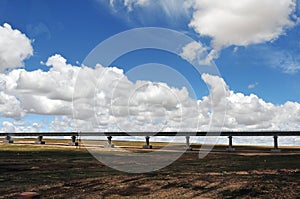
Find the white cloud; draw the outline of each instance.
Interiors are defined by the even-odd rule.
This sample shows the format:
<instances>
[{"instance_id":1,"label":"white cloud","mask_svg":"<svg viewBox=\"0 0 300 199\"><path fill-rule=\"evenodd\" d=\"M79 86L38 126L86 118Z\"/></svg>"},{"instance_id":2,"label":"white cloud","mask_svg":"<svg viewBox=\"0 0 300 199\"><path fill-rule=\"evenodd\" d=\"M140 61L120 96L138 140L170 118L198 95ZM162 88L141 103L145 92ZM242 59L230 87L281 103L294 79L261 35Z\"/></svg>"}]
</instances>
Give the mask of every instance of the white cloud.
<instances>
[{"instance_id":1,"label":"white cloud","mask_svg":"<svg viewBox=\"0 0 300 199\"><path fill-rule=\"evenodd\" d=\"M6 121L5 120L2 124L2 126L1 131L4 132L16 132L16 129L13 123Z\"/></svg>"},{"instance_id":2,"label":"white cloud","mask_svg":"<svg viewBox=\"0 0 300 199\"><path fill-rule=\"evenodd\" d=\"M21 104L19 100L14 96L8 94L2 91L0 93L0 112L2 116L7 117L13 118L15 119L19 119L24 116L24 112L21 106Z\"/></svg>"},{"instance_id":3,"label":"white cloud","mask_svg":"<svg viewBox=\"0 0 300 199\"><path fill-rule=\"evenodd\" d=\"M140 7L146 6L149 2L149 0L124 0L124 5L129 9L127 10L132 11L132 8L135 6L142 6Z\"/></svg>"},{"instance_id":4,"label":"white cloud","mask_svg":"<svg viewBox=\"0 0 300 199\"><path fill-rule=\"evenodd\" d=\"M74 126L71 118L66 116L58 117L56 116L54 120L50 123L49 131L56 132L67 132L74 131L75 127Z\"/></svg>"},{"instance_id":5,"label":"white cloud","mask_svg":"<svg viewBox=\"0 0 300 199\"><path fill-rule=\"evenodd\" d=\"M272 0L229 0L225 2L221 0L163 0L159 1L141 0L110 0L110 6L117 11L118 16L123 15L122 17L129 20L138 21L144 26L149 26L158 25L155 21L175 27L186 28L187 24L191 28L202 37L207 37L211 38L211 42L208 54L204 58L200 47L195 46L186 46L185 52L191 52L191 56L184 52L185 56L188 60L192 59L196 57L201 57L198 61L207 65L213 60L218 58L221 50L229 46L245 46L267 42L271 42L279 38L280 36L285 34L287 29L291 28L300 21L295 14L297 5L296 0L279 0L275 2ZM299 69L299 65L294 62L290 62L278 66L286 73L296 73ZM119 13L124 7L128 12ZM191 47L195 50L193 54ZM238 48L234 48L235 53Z\"/></svg>"},{"instance_id":6,"label":"white cloud","mask_svg":"<svg viewBox=\"0 0 300 199\"><path fill-rule=\"evenodd\" d=\"M0 72L2 72L6 69L10 68L14 68L23 66L23 61L27 58L33 55L33 49L31 45L31 41L23 34L18 30L12 28L9 24L6 23L2 26L0 26Z\"/></svg>"},{"instance_id":7,"label":"white cloud","mask_svg":"<svg viewBox=\"0 0 300 199\"><path fill-rule=\"evenodd\" d=\"M90 117L89 125L82 125L82 120L79 125L85 128L94 128L94 125L100 124L107 131L111 130L138 131L142 131L151 130L156 131L163 128L174 129L179 129L181 124L181 111L185 111L188 115L193 115L196 122L198 116L192 112L187 111L187 109L191 110L191 106L197 109L196 101L189 99L187 90L184 88L180 90L161 83L156 83L145 81L138 81L135 83L130 82L125 75L115 68L109 68L99 67L87 74L90 69L84 68L79 74L78 82L80 82L75 92L76 98L74 102L74 109L76 118L83 120ZM90 87L95 89L88 89L90 93L83 94L84 98L80 98L81 92L81 84L86 88ZM195 127L196 123L190 127ZM191 120L191 117L185 117ZM101 74L100 76L96 74Z\"/></svg>"},{"instance_id":8,"label":"white cloud","mask_svg":"<svg viewBox=\"0 0 300 199\"><path fill-rule=\"evenodd\" d=\"M46 72L39 70L29 72L22 69L17 69L5 74L0 74L5 83L1 86L0 99L0 113L5 117L19 119L26 114L35 114L57 116L47 128L53 131L74 130L78 127L82 131L118 131L122 130L129 131L179 131L210 130L223 128L225 130L277 130L282 129L286 130L299 129L300 117L300 104L296 102L287 102L281 105L276 105L266 102L253 94L248 96L229 90L227 84L221 77L203 74L202 79L209 87L210 94L199 100L191 99L186 88L179 89L171 87L164 83L158 83L146 81L138 81L134 83L128 80L123 71L115 67L105 67L98 65L94 68L73 66L67 63L66 59L59 55L53 55L46 63L51 69ZM40 129L41 125L26 124L22 125L14 124L16 131L32 130L36 131ZM5 128L14 128L9 123L5 123ZM224 111L228 112L224 119ZM213 115L214 120L210 121ZM72 113L74 113L74 121Z\"/></svg>"},{"instance_id":9,"label":"white cloud","mask_svg":"<svg viewBox=\"0 0 300 199\"><path fill-rule=\"evenodd\" d=\"M1 123L3 124L2 125L0 129L1 132L39 132L42 125L34 122L35 123L24 122L20 122L16 121L12 122L5 121Z\"/></svg>"},{"instance_id":10,"label":"white cloud","mask_svg":"<svg viewBox=\"0 0 300 199\"><path fill-rule=\"evenodd\" d=\"M187 21L191 17L190 7L189 3L185 0L161 0L157 1L147 0L110 0L109 5L114 14L121 18L129 21L130 22L142 24L144 26L157 26L157 19L159 23L174 27L186 27ZM108 4L108 1L99 0L100 3L104 4Z\"/></svg>"},{"instance_id":11,"label":"white cloud","mask_svg":"<svg viewBox=\"0 0 300 199\"><path fill-rule=\"evenodd\" d=\"M150 0L109 0L109 5L114 9L119 10L121 6L124 6L127 10L129 12L133 11L134 9L139 8L145 7L149 5L150 5ZM101 3L101 0L100 1Z\"/></svg>"},{"instance_id":12,"label":"white cloud","mask_svg":"<svg viewBox=\"0 0 300 199\"><path fill-rule=\"evenodd\" d=\"M258 84L258 82L254 82L256 83L250 84L248 85L248 89L252 89L256 87Z\"/></svg>"},{"instance_id":13,"label":"white cloud","mask_svg":"<svg viewBox=\"0 0 300 199\"><path fill-rule=\"evenodd\" d=\"M26 132L39 132L41 127L41 124L35 123L34 122L31 126L27 126L26 129L27 130L24 129Z\"/></svg>"},{"instance_id":14,"label":"white cloud","mask_svg":"<svg viewBox=\"0 0 300 199\"><path fill-rule=\"evenodd\" d=\"M126 9L127 7L127 11L130 12L134 11L137 9L144 9L148 11L150 10L153 11L157 11L157 10L165 12L165 16L170 17L185 16L189 15L190 2L185 0L162 0L153 2L152 0L110 0L109 5L113 8L118 10L120 6L125 6Z\"/></svg>"},{"instance_id":15,"label":"white cloud","mask_svg":"<svg viewBox=\"0 0 300 199\"><path fill-rule=\"evenodd\" d=\"M57 67L61 67L62 65L66 65L67 61L65 58L58 54L56 54L48 58L47 63L46 61L45 65L51 67L49 66Z\"/></svg>"},{"instance_id":16,"label":"white cloud","mask_svg":"<svg viewBox=\"0 0 300 199\"><path fill-rule=\"evenodd\" d=\"M267 60L265 61L271 66L280 70L285 73L290 74L294 74L300 70L300 55L296 53L290 53L286 51L273 51L266 55Z\"/></svg>"},{"instance_id":17,"label":"white cloud","mask_svg":"<svg viewBox=\"0 0 300 199\"><path fill-rule=\"evenodd\" d=\"M230 90L223 90L227 86L222 78L205 74L201 77L211 87L209 96L205 96L202 100L199 100L200 111L201 109L204 113L209 111L209 104L211 104L216 118L219 119L213 121L215 126L222 126L224 130L235 130L239 131L252 130L299 130L300 116L300 104L296 102L289 102L289 101L282 105L276 105L264 101L264 100L253 94L247 96L241 93L236 93ZM225 121L223 124L223 115L219 115L226 106L226 114ZM226 99L217 96L227 96Z\"/></svg>"},{"instance_id":18,"label":"white cloud","mask_svg":"<svg viewBox=\"0 0 300 199\"><path fill-rule=\"evenodd\" d=\"M51 123L51 129L75 129L74 125L67 127L72 123L64 121L72 119L72 102L75 106L74 112L76 116L76 123L88 130L121 130L117 127L124 128L129 128L137 130L147 130L152 129L161 130L162 127L170 130L179 129L184 123L188 125L190 129L196 128L198 116L196 111L197 107L197 102L189 98L188 91L184 88L180 90L176 88L172 88L165 84L145 81L139 81L135 83L130 82L120 69L113 67L108 68L98 65L94 68L80 67L69 65L63 57L59 55L54 55L47 60L46 64L51 68L46 72L39 70L29 72L22 69L14 70L6 74L0 74L4 81L1 94L2 104L0 111L4 117L9 117L19 119L26 113L31 114L64 116L63 123L57 119ZM76 82L78 72L80 75ZM75 84L76 88L74 93Z\"/></svg>"},{"instance_id":19,"label":"white cloud","mask_svg":"<svg viewBox=\"0 0 300 199\"><path fill-rule=\"evenodd\" d=\"M65 59L59 55L54 55L48 59L47 64L48 66L52 66L49 71L46 72L39 70L29 72L22 69L14 70L6 74L0 74L0 77L4 83L1 84L2 90L0 97L1 98L0 111L4 117L20 118L26 113L30 113L46 115L72 115L72 104L73 90L76 79L77 73L81 68L67 64Z\"/></svg>"},{"instance_id":20,"label":"white cloud","mask_svg":"<svg viewBox=\"0 0 300 199\"><path fill-rule=\"evenodd\" d=\"M291 27L295 24L291 18L295 10L296 2L293 0L279 0L275 2L272 0L240 0L242 1L228 0L224 5L224 1L220 0L200 0L194 2L193 6L194 10L193 17L189 25L191 27L198 33L203 36L208 36L212 38L212 44L214 48L218 50L220 48L232 45L243 46L275 40L281 35L284 34L286 29Z\"/></svg>"},{"instance_id":21,"label":"white cloud","mask_svg":"<svg viewBox=\"0 0 300 199\"><path fill-rule=\"evenodd\" d=\"M190 62L193 63L195 62L202 65L209 65L211 64L211 60L209 55L208 57L206 50L207 52L208 48L203 46L201 43L194 41L190 43L189 43L182 48L182 51L180 55L183 59L185 59Z\"/></svg>"}]
</instances>

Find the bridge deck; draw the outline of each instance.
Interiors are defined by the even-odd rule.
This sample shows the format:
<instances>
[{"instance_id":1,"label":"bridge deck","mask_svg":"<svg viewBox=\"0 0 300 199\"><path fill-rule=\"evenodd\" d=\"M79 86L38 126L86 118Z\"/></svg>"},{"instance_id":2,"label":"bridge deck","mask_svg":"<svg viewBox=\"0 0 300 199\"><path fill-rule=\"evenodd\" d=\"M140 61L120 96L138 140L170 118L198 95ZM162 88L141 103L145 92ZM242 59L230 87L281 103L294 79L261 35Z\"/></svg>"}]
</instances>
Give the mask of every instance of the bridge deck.
<instances>
[{"instance_id":1,"label":"bridge deck","mask_svg":"<svg viewBox=\"0 0 300 199\"><path fill-rule=\"evenodd\" d=\"M50 136L83 136L81 137L88 136L276 136L300 136L300 131L239 131L231 132L227 131L223 131L221 132L159 132L155 133L151 132L29 132L7 133L0 133L0 136L8 136L6 135L15 136Z\"/></svg>"},{"instance_id":2,"label":"bridge deck","mask_svg":"<svg viewBox=\"0 0 300 199\"><path fill-rule=\"evenodd\" d=\"M8 143L14 143L12 137L18 137L38 136L38 141L35 142L38 144L45 144L45 141L43 141L43 136L71 136L72 140L70 145L78 146L79 144L76 140L80 135L81 137L88 136L107 136L108 142L106 146L111 148L114 147L111 136L145 136L146 144L142 147L148 149L153 147L150 144L150 136L186 136L186 150L192 150L189 140L190 140L190 136L228 136L229 142L228 146L227 151L236 151L233 147L232 136L273 136L274 142L274 147L271 152L278 152L282 151L278 147L278 136L300 136L300 131L237 131L233 132L225 131L222 132L159 132L155 133L151 132L29 132L7 133L0 133L0 136L7 136L3 142Z\"/></svg>"}]
</instances>

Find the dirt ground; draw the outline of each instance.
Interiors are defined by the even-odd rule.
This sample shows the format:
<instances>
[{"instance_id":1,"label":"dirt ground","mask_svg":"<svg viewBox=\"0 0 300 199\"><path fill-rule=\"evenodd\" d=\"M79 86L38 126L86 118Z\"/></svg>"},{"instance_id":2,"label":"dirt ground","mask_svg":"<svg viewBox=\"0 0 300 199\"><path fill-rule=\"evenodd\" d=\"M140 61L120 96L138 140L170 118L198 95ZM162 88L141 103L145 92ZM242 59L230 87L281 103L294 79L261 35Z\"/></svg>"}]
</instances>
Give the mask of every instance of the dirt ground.
<instances>
[{"instance_id":1,"label":"dirt ground","mask_svg":"<svg viewBox=\"0 0 300 199\"><path fill-rule=\"evenodd\" d=\"M226 152L224 147L217 148L203 159L199 159L197 151L187 152L172 164L160 170L148 173L138 174L126 173L114 170L97 161L86 149L68 146L41 146L30 144L0 144L0 198L18 198L20 193L26 191L35 191L40 193L43 198L172 198L176 199L187 198L300 198L300 149L283 149L281 153L269 153L270 149L237 147L235 152Z\"/></svg>"}]
</instances>

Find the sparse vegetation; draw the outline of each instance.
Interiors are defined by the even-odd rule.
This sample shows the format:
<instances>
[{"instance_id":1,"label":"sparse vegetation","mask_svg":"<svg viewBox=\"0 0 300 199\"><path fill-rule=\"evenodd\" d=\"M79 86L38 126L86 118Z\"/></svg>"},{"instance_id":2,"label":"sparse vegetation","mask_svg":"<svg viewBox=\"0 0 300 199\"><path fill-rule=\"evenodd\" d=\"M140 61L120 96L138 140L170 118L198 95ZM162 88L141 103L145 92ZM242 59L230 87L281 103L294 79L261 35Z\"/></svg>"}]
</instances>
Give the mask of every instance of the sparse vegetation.
<instances>
[{"instance_id":1,"label":"sparse vegetation","mask_svg":"<svg viewBox=\"0 0 300 199\"><path fill-rule=\"evenodd\" d=\"M133 174L116 171L104 165L92 157L85 148L67 147L61 145L5 144L0 144L0 198L18 198L19 193L25 191L38 191L46 198L172 198L193 198L199 196L206 198L295 198L299 197L300 177L300 149L285 149L283 154L268 154L269 149L258 149L252 148L238 147L237 152L231 153L224 152L224 147L220 146L215 148L215 152L211 153L203 159L198 159L197 151L185 153L182 157L169 166L158 171L142 174ZM133 147L135 143L127 143Z\"/></svg>"}]
</instances>

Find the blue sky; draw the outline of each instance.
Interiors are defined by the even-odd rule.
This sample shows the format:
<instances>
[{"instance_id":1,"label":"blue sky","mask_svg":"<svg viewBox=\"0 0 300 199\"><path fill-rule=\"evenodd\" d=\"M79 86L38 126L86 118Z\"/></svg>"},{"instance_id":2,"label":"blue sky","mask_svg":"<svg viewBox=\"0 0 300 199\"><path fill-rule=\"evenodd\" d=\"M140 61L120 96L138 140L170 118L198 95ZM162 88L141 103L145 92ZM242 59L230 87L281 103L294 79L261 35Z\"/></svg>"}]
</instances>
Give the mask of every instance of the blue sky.
<instances>
[{"instance_id":1,"label":"blue sky","mask_svg":"<svg viewBox=\"0 0 300 199\"><path fill-rule=\"evenodd\" d=\"M91 49L95 47L96 44L112 35L129 28L126 25L121 23L108 13L107 11L103 12L99 5L92 1L77 1L79 0L72 2L72 5L66 2L61 4L61 2L57 1L2 1L3 6L0 7L4 10L1 13L1 24L5 22L11 24L16 28L22 30L29 38L34 39L33 45L36 51L34 56L27 60L25 66L30 70L35 69L32 67L40 68L39 62L42 60L47 60L48 57L55 53L60 53L67 57L70 62L82 61Z\"/></svg>"},{"instance_id":2,"label":"blue sky","mask_svg":"<svg viewBox=\"0 0 300 199\"><path fill-rule=\"evenodd\" d=\"M33 50L33 55L24 60L23 68L28 72L39 70L47 72L51 69L51 64L45 64L50 57L57 54L66 59L68 64L79 67L90 51L103 41L114 35L133 28L148 27L160 27L172 29L185 34L206 46L208 54L212 50L217 50L217 56L213 60L230 90L235 93L242 93L246 96L253 94L259 98L276 106L284 105L287 101L300 103L300 44L299 5L296 1L282 0L283 4L279 7L274 1L274 13L279 12L289 22L279 19L272 19L272 10L266 11L265 18L271 17L262 21L260 25L271 29L257 27L251 28L251 21L243 22L244 18L232 22L233 26L227 29L237 29L237 37L245 38L246 32L238 28L239 23L249 23L249 32L253 31L252 39L236 40L232 35L228 36L231 32L220 29L216 31L209 29L215 22L205 1L196 3L192 1L159 1L156 5L150 1L129 0L126 5L125 1L79 0L69 1L47 0L29 0L25 1L15 0L1 0L0 5L0 25L7 23L13 28L23 33L30 39ZM207 84L189 63L180 56L157 50L147 49L126 54L115 61L112 65L124 70L124 74L128 73L128 78L133 81L139 80L164 81L170 86L181 88L186 84L168 77L168 72L175 71L185 78L182 82L187 81L190 85L189 91L194 90L197 99L201 100L205 96L209 95ZM47 120L50 124L54 117L61 118L65 114L39 114L39 111L33 112L24 109L27 114L21 119L33 123ZM130 70L136 67L148 63L159 63L167 66L162 71L149 67L146 75L141 72L140 76L130 75ZM208 21L211 20L211 25L201 24L201 13L207 13ZM250 12L261 6L259 0L249 6ZM297 3L293 8L283 9L285 3ZM2 116L1 122L8 121L12 123L16 119ZM221 9L219 1L215 1L215 7ZM260 12L249 15L257 16L259 24ZM248 11L241 4L241 10ZM19 70L17 67L10 70ZM192 2L191 6L185 4ZM224 35L218 34L223 31ZM230 1L229 6L234 3ZM189 96L193 98L191 92ZM21 104L25 104L21 99ZM49 129L46 127L40 129Z\"/></svg>"},{"instance_id":3,"label":"blue sky","mask_svg":"<svg viewBox=\"0 0 300 199\"><path fill-rule=\"evenodd\" d=\"M113 13L112 8L104 3L99 3L95 1L88 1L76 0L71 3L56 1L40 1L36 0L24 1L13 1L1 1L0 24L9 23L15 28L20 30L27 35L30 39L34 39L33 45L35 53L31 58L25 61L25 66L26 70L31 70L40 69L47 70L48 68L38 63L45 61L50 56L56 53L62 54L71 63L82 62L86 55L100 42L115 34L132 28L150 26L155 26L171 28L181 31L185 31L196 39L202 42L207 42L208 38L202 38L195 34L192 29L188 27L184 17L179 24L173 24L169 18L159 18L162 16L143 16L146 18L152 18L142 24L141 14L135 18L127 19L126 14L126 10L124 7L119 14ZM252 45L245 47L240 47L237 52L233 52L233 47L228 47L222 51L219 58L215 61L220 71L222 76L233 90L245 93L245 94L254 93L261 97L267 101L278 104L289 100L299 102L300 96L300 77L299 72L290 73L286 73L276 65L280 63L272 63L273 59L278 58L277 53L283 56L284 53L289 54L298 65L299 61L299 53L300 39L299 34L300 30L299 25L297 25L275 41ZM252 89L248 89L248 85L257 83L256 87ZM117 66L119 67L128 67L126 62ZM143 59L138 61L146 63L148 60ZM155 58L151 62L156 62ZM151 55L147 57L151 59Z\"/></svg>"}]
</instances>

